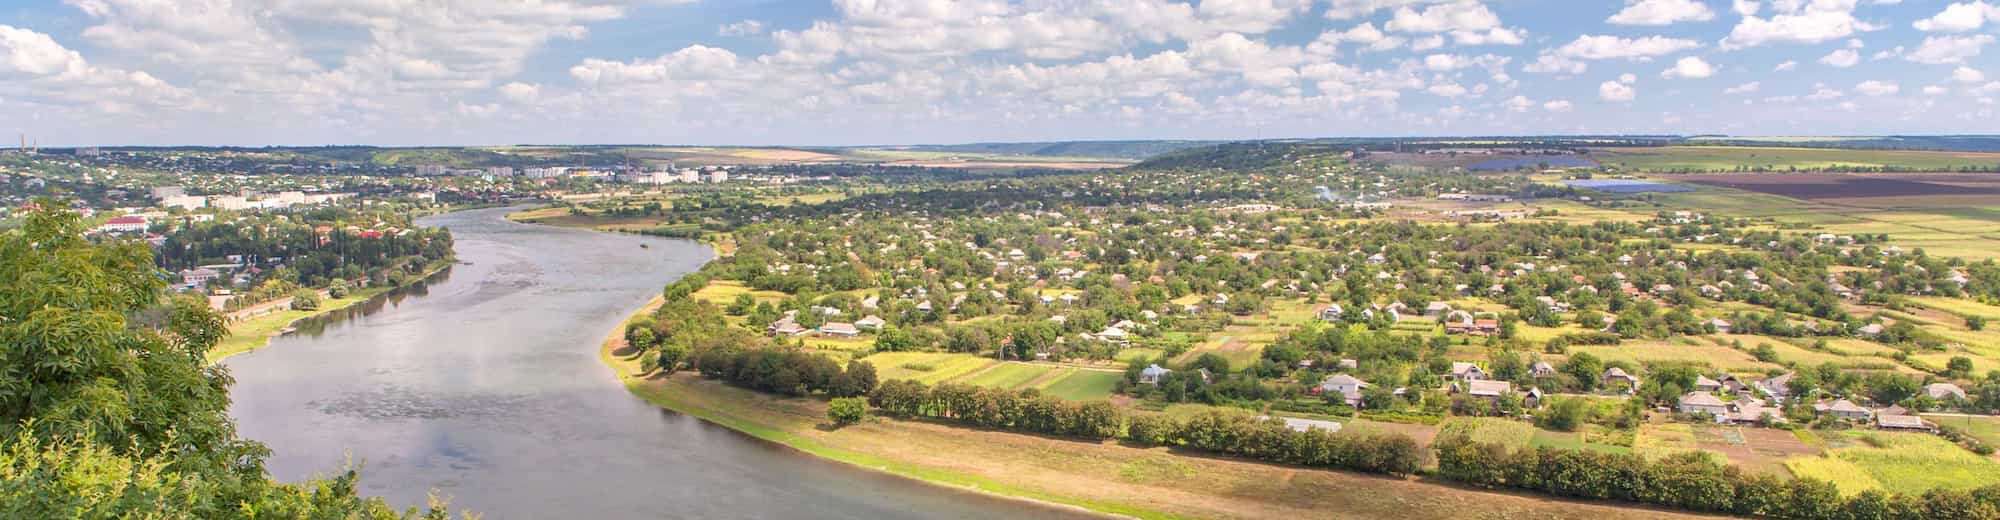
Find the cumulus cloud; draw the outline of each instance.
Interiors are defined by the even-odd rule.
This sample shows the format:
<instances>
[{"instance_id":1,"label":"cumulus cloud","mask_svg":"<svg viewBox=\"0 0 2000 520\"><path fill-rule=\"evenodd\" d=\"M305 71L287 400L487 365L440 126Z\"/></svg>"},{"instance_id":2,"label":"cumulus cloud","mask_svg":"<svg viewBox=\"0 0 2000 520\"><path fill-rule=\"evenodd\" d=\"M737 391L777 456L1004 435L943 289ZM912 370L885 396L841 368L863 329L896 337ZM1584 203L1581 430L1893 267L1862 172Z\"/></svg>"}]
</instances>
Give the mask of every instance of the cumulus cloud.
<instances>
[{"instance_id":1,"label":"cumulus cloud","mask_svg":"<svg viewBox=\"0 0 2000 520\"><path fill-rule=\"evenodd\" d=\"M1597 60L1613 59L1646 60L1659 56L1697 48L1700 44L1692 40L1652 36L1632 39L1605 35L1583 35L1554 51L1553 55L1562 58Z\"/></svg>"},{"instance_id":2,"label":"cumulus cloud","mask_svg":"<svg viewBox=\"0 0 2000 520\"><path fill-rule=\"evenodd\" d=\"M94 110L100 112L125 112L139 107L190 108L192 97L189 91L169 84L145 72L99 67L88 62L80 53L62 46L47 34L7 25L0 25L0 81L5 93L10 94L14 102L25 102L65 109Z\"/></svg>"},{"instance_id":3,"label":"cumulus cloud","mask_svg":"<svg viewBox=\"0 0 2000 520\"><path fill-rule=\"evenodd\" d=\"M1542 105L1545 110L1559 113L1568 112L1573 108L1573 104L1569 101L1565 100L1551 100Z\"/></svg>"},{"instance_id":4,"label":"cumulus cloud","mask_svg":"<svg viewBox=\"0 0 2000 520\"><path fill-rule=\"evenodd\" d=\"M1629 85L1615 81L1606 81L1601 83L1598 90L1600 98L1610 101L1620 102L1633 100L1636 96L1636 91Z\"/></svg>"},{"instance_id":5,"label":"cumulus cloud","mask_svg":"<svg viewBox=\"0 0 2000 520\"><path fill-rule=\"evenodd\" d=\"M1873 97L1878 97L1892 95L1898 92L1900 88L1898 84L1894 82L1887 82L1876 80L1867 80L1856 85L1855 90L1863 94Z\"/></svg>"},{"instance_id":6,"label":"cumulus cloud","mask_svg":"<svg viewBox=\"0 0 2000 520\"><path fill-rule=\"evenodd\" d=\"M1911 24L1917 29L1928 32L1964 32L1978 29L1987 22L2000 23L2000 4L1983 1L1952 3L1937 14L1925 19L1919 20Z\"/></svg>"},{"instance_id":7,"label":"cumulus cloud","mask_svg":"<svg viewBox=\"0 0 2000 520\"><path fill-rule=\"evenodd\" d=\"M1904 59L1918 63L1938 65L1963 63L1967 58L1978 56L1984 46L1994 42L1994 36L1981 34L1969 36L1935 36L1925 38L1918 48L1904 55Z\"/></svg>"},{"instance_id":8,"label":"cumulus cloud","mask_svg":"<svg viewBox=\"0 0 2000 520\"><path fill-rule=\"evenodd\" d=\"M1851 49L1838 49L1826 55L1819 59L1819 63L1838 68L1844 68L1851 67L1859 63L1860 59L1860 55L1855 51Z\"/></svg>"},{"instance_id":9,"label":"cumulus cloud","mask_svg":"<svg viewBox=\"0 0 2000 520\"><path fill-rule=\"evenodd\" d=\"M737 37L759 35L764 33L765 29L763 23L757 20L752 19L723 25L718 28L718 34L722 36L732 36Z\"/></svg>"},{"instance_id":10,"label":"cumulus cloud","mask_svg":"<svg viewBox=\"0 0 2000 520\"><path fill-rule=\"evenodd\" d=\"M1606 20L1609 23L1619 25L1642 25L1649 26L1668 25L1680 22L1693 22L1714 20L1716 14L1703 2L1696 0L1628 0L1624 8Z\"/></svg>"},{"instance_id":11,"label":"cumulus cloud","mask_svg":"<svg viewBox=\"0 0 2000 520\"><path fill-rule=\"evenodd\" d=\"M1518 30L1504 27L1499 16L1482 3L1474 0L1461 0L1453 2L1427 6L1419 9L1406 6L1397 8L1389 21L1383 27L1390 32L1425 34L1449 34L1458 45L1485 45L1490 44L1519 45L1523 40Z\"/></svg>"},{"instance_id":12,"label":"cumulus cloud","mask_svg":"<svg viewBox=\"0 0 2000 520\"><path fill-rule=\"evenodd\" d=\"M1743 18L1719 44L1725 49L1737 49L1775 43L1818 43L1847 37L1856 33L1880 29L1853 16L1856 0L1783 0L1771 3L1773 12L1768 19L1747 13Z\"/></svg>"},{"instance_id":13,"label":"cumulus cloud","mask_svg":"<svg viewBox=\"0 0 2000 520\"><path fill-rule=\"evenodd\" d=\"M1701 58L1694 56L1688 56L1678 59L1674 66L1662 72L1661 77L1672 79L1698 79L1710 77L1714 74L1713 66Z\"/></svg>"},{"instance_id":14,"label":"cumulus cloud","mask_svg":"<svg viewBox=\"0 0 2000 520\"><path fill-rule=\"evenodd\" d=\"M1977 83L1984 80L1985 76L1981 71L1964 66L1960 66L1953 70L1952 77L1954 81L1962 83Z\"/></svg>"},{"instance_id":15,"label":"cumulus cloud","mask_svg":"<svg viewBox=\"0 0 2000 520\"><path fill-rule=\"evenodd\" d=\"M1752 81L1724 89L1723 93L1727 95L1735 95L1755 93L1761 90L1761 83L1757 81Z\"/></svg>"}]
</instances>

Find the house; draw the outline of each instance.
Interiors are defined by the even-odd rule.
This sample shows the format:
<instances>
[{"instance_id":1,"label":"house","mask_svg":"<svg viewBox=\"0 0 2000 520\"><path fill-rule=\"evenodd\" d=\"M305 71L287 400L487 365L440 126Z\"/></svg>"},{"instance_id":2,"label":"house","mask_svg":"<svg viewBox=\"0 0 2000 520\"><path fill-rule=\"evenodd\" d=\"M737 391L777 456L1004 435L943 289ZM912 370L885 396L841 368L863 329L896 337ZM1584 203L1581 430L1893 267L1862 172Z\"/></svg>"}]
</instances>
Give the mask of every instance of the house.
<instances>
[{"instance_id":1,"label":"house","mask_svg":"<svg viewBox=\"0 0 2000 520\"><path fill-rule=\"evenodd\" d=\"M1523 408L1539 408L1546 395L1537 387L1533 387L1523 395L1522 404Z\"/></svg>"},{"instance_id":2,"label":"house","mask_svg":"<svg viewBox=\"0 0 2000 520\"><path fill-rule=\"evenodd\" d=\"M874 315L869 315L854 322L855 327L872 330L878 330L886 325L886 321L878 316Z\"/></svg>"},{"instance_id":3,"label":"house","mask_svg":"<svg viewBox=\"0 0 2000 520\"><path fill-rule=\"evenodd\" d=\"M1497 399L1502 395L1511 391L1511 383L1504 381L1471 380L1463 383L1452 383L1452 391L1465 393L1473 397L1492 399Z\"/></svg>"},{"instance_id":4,"label":"house","mask_svg":"<svg viewBox=\"0 0 2000 520\"><path fill-rule=\"evenodd\" d=\"M1959 387L1953 383L1945 382L1926 384L1924 388L1924 393L1932 399L1940 401L1962 400L1967 399L1966 393Z\"/></svg>"},{"instance_id":5,"label":"house","mask_svg":"<svg viewBox=\"0 0 2000 520\"><path fill-rule=\"evenodd\" d=\"M1107 327L1096 335L1097 339L1112 343L1123 344L1127 342L1127 333L1123 330L1113 327Z\"/></svg>"},{"instance_id":6,"label":"house","mask_svg":"<svg viewBox=\"0 0 2000 520\"><path fill-rule=\"evenodd\" d=\"M1696 391L1703 392L1713 392L1721 390L1723 385L1719 382L1698 374L1693 386Z\"/></svg>"},{"instance_id":7,"label":"house","mask_svg":"<svg viewBox=\"0 0 2000 520\"><path fill-rule=\"evenodd\" d=\"M1636 391L1640 385L1640 380L1635 376L1630 375L1618 367L1611 367L1604 372L1601 378L1601 383L1608 390L1614 390L1627 392Z\"/></svg>"},{"instance_id":8,"label":"house","mask_svg":"<svg viewBox=\"0 0 2000 520\"><path fill-rule=\"evenodd\" d=\"M819 333L826 336L839 337L852 337L858 335L860 332L856 325L850 323L832 322L824 324L818 328Z\"/></svg>"},{"instance_id":9,"label":"house","mask_svg":"<svg viewBox=\"0 0 2000 520\"><path fill-rule=\"evenodd\" d=\"M145 232L148 228L148 223L144 217L123 216L111 218L104 224L97 227L96 231L103 233L120 233Z\"/></svg>"},{"instance_id":10,"label":"house","mask_svg":"<svg viewBox=\"0 0 2000 520\"><path fill-rule=\"evenodd\" d=\"M1426 307L1425 312L1425 316L1434 318L1443 316L1454 311L1450 305L1443 302L1431 302Z\"/></svg>"},{"instance_id":11,"label":"house","mask_svg":"<svg viewBox=\"0 0 2000 520\"><path fill-rule=\"evenodd\" d=\"M1447 377L1454 380L1467 381L1474 381L1486 379L1488 376L1482 369L1473 363L1465 362L1453 362L1451 365L1451 372Z\"/></svg>"},{"instance_id":12,"label":"house","mask_svg":"<svg viewBox=\"0 0 2000 520\"><path fill-rule=\"evenodd\" d=\"M928 313L932 311L934 307L930 301L927 300L920 303L915 306L915 310L921 312Z\"/></svg>"},{"instance_id":13,"label":"house","mask_svg":"<svg viewBox=\"0 0 2000 520\"><path fill-rule=\"evenodd\" d=\"M1755 382L1756 389L1775 398L1781 399L1787 397L1789 393L1789 382L1795 377L1795 373L1790 372L1780 375L1761 379Z\"/></svg>"},{"instance_id":14,"label":"house","mask_svg":"<svg viewBox=\"0 0 2000 520\"><path fill-rule=\"evenodd\" d=\"M1781 409L1767 405L1763 402L1753 399L1741 399L1733 403L1734 410L1728 419L1733 422L1744 423L1763 423L1767 416L1771 422L1778 423L1786 422Z\"/></svg>"},{"instance_id":15,"label":"house","mask_svg":"<svg viewBox=\"0 0 2000 520\"><path fill-rule=\"evenodd\" d=\"M1728 405L1723 401L1707 391L1697 391L1685 394L1680 397L1678 411L1684 414L1707 414L1721 420L1727 420L1730 412Z\"/></svg>"},{"instance_id":16,"label":"house","mask_svg":"<svg viewBox=\"0 0 2000 520\"><path fill-rule=\"evenodd\" d=\"M1319 319L1323 321L1334 322L1340 321L1344 316L1344 309L1339 303L1333 303L1319 311L1317 315Z\"/></svg>"},{"instance_id":17,"label":"house","mask_svg":"<svg viewBox=\"0 0 2000 520\"><path fill-rule=\"evenodd\" d=\"M1732 325L1729 321L1718 318L1709 320L1709 324L1718 334L1726 334L1730 333Z\"/></svg>"},{"instance_id":18,"label":"house","mask_svg":"<svg viewBox=\"0 0 2000 520\"><path fill-rule=\"evenodd\" d=\"M1879 335L1883 332L1884 328L1881 324L1869 324L1859 328L1855 331L1861 336L1866 337L1873 337Z\"/></svg>"},{"instance_id":19,"label":"house","mask_svg":"<svg viewBox=\"0 0 2000 520\"><path fill-rule=\"evenodd\" d=\"M180 273L183 283L190 286L197 286L202 285L220 276L219 272L213 269L202 267L181 271Z\"/></svg>"},{"instance_id":20,"label":"house","mask_svg":"<svg viewBox=\"0 0 2000 520\"><path fill-rule=\"evenodd\" d=\"M1722 374L1719 380L1724 391L1740 395L1747 395L1751 393L1751 387L1732 375L1726 374Z\"/></svg>"},{"instance_id":21,"label":"house","mask_svg":"<svg viewBox=\"0 0 2000 520\"><path fill-rule=\"evenodd\" d=\"M1847 399L1840 399L1830 403L1820 403L1814 405L1815 411L1824 414L1830 414L1844 419L1855 420L1867 420L1872 416L1872 412L1859 406Z\"/></svg>"},{"instance_id":22,"label":"house","mask_svg":"<svg viewBox=\"0 0 2000 520\"><path fill-rule=\"evenodd\" d=\"M1876 416L1876 425L1879 429L1894 430L1932 431L1934 429L1920 417L1908 415L1893 415L1884 413Z\"/></svg>"},{"instance_id":23,"label":"house","mask_svg":"<svg viewBox=\"0 0 2000 520\"><path fill-rule=\"evenodd\" d=\"M1141 371L1139 381L1142 384L1157 385L1162 377L1172 372L1171 370L1161 367L1156 364L1152 364Z\"/></svg>"},{"instance_id":24,"label":"house","mask_svg":"<svg viewBox=\"0 0 2000 520\"><path fill-rule=\"evenodd\" d=\"M1370 386L1367 382L1347 374L1338 374L1328 377L1323 381L1319 388L1321 395L1329 396L1336 395L1342 396L1345 403L1358 408L1362 403L1361 390Z\"/></svg>"},{"instance_id":25,"label":"house","mask_svg":"<svg viewBox=\"0 0 2000 520\"><path fill-rule=\"evenodd\" d=\"M1553 377L1557 375L1555 367L1549 363L1544 361L1538 361L1531 366L1530 373L1531 378L1538 378Z\"/></svg>"},{"instance_id":26,"label":"house","mask_svg":"<svg viewBox=\"0 0 2000 520\"><path fill-rule=\"evenodd\" d=\"M1340 359L1337 363L1337 368L1341 370L1354 370L1358 369L1358 361L1354 359Z\"/></svg>"},{"instance_id":27,"label":"house","mask_svg":"<svg viewBox=\"0 0 2000 520\"><path fill-rule=\"evenodd\" d=\"M774 322L767 327L767 332L771 335L777 337L787 337L800 335L809 331L789 317Z\"/></svg>"}]
</instances>

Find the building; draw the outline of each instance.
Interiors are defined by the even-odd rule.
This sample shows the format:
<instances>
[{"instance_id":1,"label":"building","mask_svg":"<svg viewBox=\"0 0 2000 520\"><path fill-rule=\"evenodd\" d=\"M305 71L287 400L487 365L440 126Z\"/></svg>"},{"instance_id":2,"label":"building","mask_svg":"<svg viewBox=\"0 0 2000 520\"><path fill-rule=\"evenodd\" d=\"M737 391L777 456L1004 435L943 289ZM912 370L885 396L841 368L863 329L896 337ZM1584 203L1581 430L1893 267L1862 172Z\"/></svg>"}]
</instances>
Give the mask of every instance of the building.
<instances>
[{"instance_id":1,"label":"building","mask_svg":"<svg viewBox=\"0 0 2000 520\"><path fill-rule=\"evenodd\" d=\"M1141 371L1139 382L1143 384L1157 385L1162 377L1172 372L1172 370L1161 367L1156 364L1152 364Z\"/></svg>"},{"instance_id":2,"label":"building","mask_svg":"<svg viewBox=\"0 0 2000 520\"><path fill-rule=\"evenodd\" d=\"M1925 395L1935 400L1942 401L1962 400L1967 399L1966 393L1958 386L1952 383L1946 382L1940 382L1925 385L1924 390Z\"/></svg>"},{"instance_id":3,"label":"building","mask_svg":"<svg viewBox=\"0 0 2000 520\"><path fill-rule=\"evenodd\" d=\"M146 232L149 226L147 220L141 217L126 216L111 218L104 224L97 227L96 231L100 233L141 233Z\"/></svg>"},{"instance_id":4,"label":"building","mask_svg":"<svg viewBox=\"0 0 2000 520\"><path fill-rule=\"evenodd\" d=\"M708 183L723 183L729 181L729 173L725 170L716 170L708 173Z\"/></svg>"},{"instance_id":5,"label":"building","mask_svg":"<svg viewBox=\"0 0 2000 520\"><path fill-rule=\"evenodd\" d=\"M1462 383L1453 383L1450 388L1454 392L1461 392L1476 398L1498 399L1502 395L1512 391L1511 383L1504 381L1470 380Z\"/></svg>"},{"instance_id":6,"label":"building","mask_svg":"<svg viewBox=\"0 0 2000 520\"><path fill-rule=\"evenodd\" d=\"M1367 382L1347 374L1336 374L1325 379L1319 387L1321 395L1330 397L1336 395L1342 396L1343 400L1347 405L1359 408L1362 403L1361 390L1370 386Z\"/></svg>"},{"instance_id":7,"label":"building","mask_svg":"<svg viewBox=\"0 0 2000 520\"><path fill-rule=\"evenodd\" d=\"M1601 382L1605 389L1626 392L1636 391L1640 385L1640 379L1627 373L1619 367L1611 367L1604 372L1601 378Z\"/></svg>"},{"instance_id":8,"label":"building","mask_svg":"<svg viewBox=\"0 0 2000 520\"><path fill-rule=\"evenodd\" d=\"M1861 407L1846 399L1840 399L1830 403L1820 403L1814 405L1814 410L1822 414L1831 414L1837 417L1850 420L1867 420L1873 415L1871 411Z\"/></svg>"},{"instance_id":9,"label":"building","mask_svg":"<svg viewBox=\"0 0 2000 520\"><path fill-rule=\"evenodd\" d=\"M1879 429L1894 430L1931 431L1934 429L1920 417L1908 415L1893 415L1884 413L1876 416L1876 424Z\"/></svg>"},{"instance_id":10,"label":"building","mask_svg":"<svg viewBox=\"0 0 2000 520\"><path fill-rule=\"evenodd\" d=\"M855 324L835 322L830 322L824 324L818 328L820 334L833 337L852 337L858 335L860 331Z\"/></svg>"},{"instance_id":11,"label":"building","mask_svg":"<svg viewBox=\"0 0 2000 520\"><path fill-rule=\"evenodd\" d=\"M413 170L415 175L422 176L440 176L444 175L448 172L448 168L444 165L432 164L416 165Z\"/></svg>"},{"instance_id":12,"label":"building","mask_svg":"<svg viewBox=\"0 0 2000 520\"><path fill-rule=\"evenodd\" d=\"M1344 309L1339 303L1333 303L1322 309L1317 313L1318 319L1323 321L1334 322L1340 321L1344 316Z\"/></svg>"},{"instance_id":13,"label":"building","mask_svg":"<svg viewBox=\"0 0 2000 520\"><path fill-rule=\"evenodd\" d=\"M855 327L872 330L878 330L886 325L886 321L878 316L873 315L869 315L854 322Z\"/></svg>"},{"instance_id":14,"label":"building","mask_svg":"<svg viewBox=\"0 0 2000 520\"><path fill-rule=\"evenodd\" d=\"M1694 414L1698 413L1710 415L1725 421L1731 413L1726 403L1709 392L1703 391L1697 391L1685 394L1680 397L1678 411L1684 414Z\"/></svg>"},{"instance_id":15,"label":"building","mask_svg":"<svg viewBox=\"0 0 2000 520\"><path fill-rule=\"evenodd\" d=\"M220 277L221 273L213 269L202 267L200 268L190 269L181 271L180 274L183 284L192 287L203 285L216 278Z\"/></svg>"},{"instance_id":16,"label":"building","mask_svg":"<svg viewBox=\"0 0 2000 520\"><path fill-rule=\"evenodd\" d=\"M1448 376L1449 379L1464 381L1474 381L1486 379L1488 376L1482 369L1473 363L1465 362L1453 362L1451 366L1451 372Z\"/></svg>"}]
</instances>

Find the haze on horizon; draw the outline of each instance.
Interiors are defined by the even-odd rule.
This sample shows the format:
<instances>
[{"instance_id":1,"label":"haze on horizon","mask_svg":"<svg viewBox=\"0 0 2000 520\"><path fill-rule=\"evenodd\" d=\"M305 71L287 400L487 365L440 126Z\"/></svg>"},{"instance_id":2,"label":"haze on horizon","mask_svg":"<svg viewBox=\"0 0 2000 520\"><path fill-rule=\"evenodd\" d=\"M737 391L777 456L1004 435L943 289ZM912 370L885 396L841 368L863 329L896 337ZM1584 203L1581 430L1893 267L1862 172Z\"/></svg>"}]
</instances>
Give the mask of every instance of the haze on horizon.
<instances>
[{"instance_id":1,"label":"haze on horizon","mask_svg":"<svg viewBox=\"0 0 2000 520\"><path fill-rule=\"evenodd\" d=\"M459 145L623 143L841 145L1013 141L1642 133L1646 134L1837 135L1994 133L1993 99L2000 96L2000 60L1986 51L2000 34L2000 2L1868 0L1627 0L1618 3L1541 0L1026 0L636 1L314 0L37 0L0 9L0 133L27 134L43 145Z\"/></svg>"}]
</instances>

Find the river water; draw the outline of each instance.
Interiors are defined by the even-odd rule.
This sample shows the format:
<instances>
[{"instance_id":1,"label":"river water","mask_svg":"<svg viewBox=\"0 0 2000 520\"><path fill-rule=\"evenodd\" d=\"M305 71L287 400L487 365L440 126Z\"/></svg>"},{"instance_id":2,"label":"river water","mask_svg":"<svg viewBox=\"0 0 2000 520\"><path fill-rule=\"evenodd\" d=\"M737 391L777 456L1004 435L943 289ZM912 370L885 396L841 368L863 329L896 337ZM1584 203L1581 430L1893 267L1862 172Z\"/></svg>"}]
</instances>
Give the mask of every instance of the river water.
<instances>
[{"instance_id":1,"label":"river water","mask_svg":"<svg viewBox=\"0 0 2000 520\"><path fill-rule=\"evenodd\" d=\"M232 412L244 437L264 442L275 452L266 465L276 478L292 481L338 470L348 458L363 463L361 489L400 506L421 505L431 490L489 518L1062 518L1079 514L938 487L828 462L686 416L663 411L628 393L597 355L602 338L670 281L696 269L713 256L709 248L693 242L518 224L502 218L511 209L495 208L427 217L420 224L451 228L461 264L418 287L304 323L266 348L226 360L235 378Z\"/></svg>"}]
</instances>

